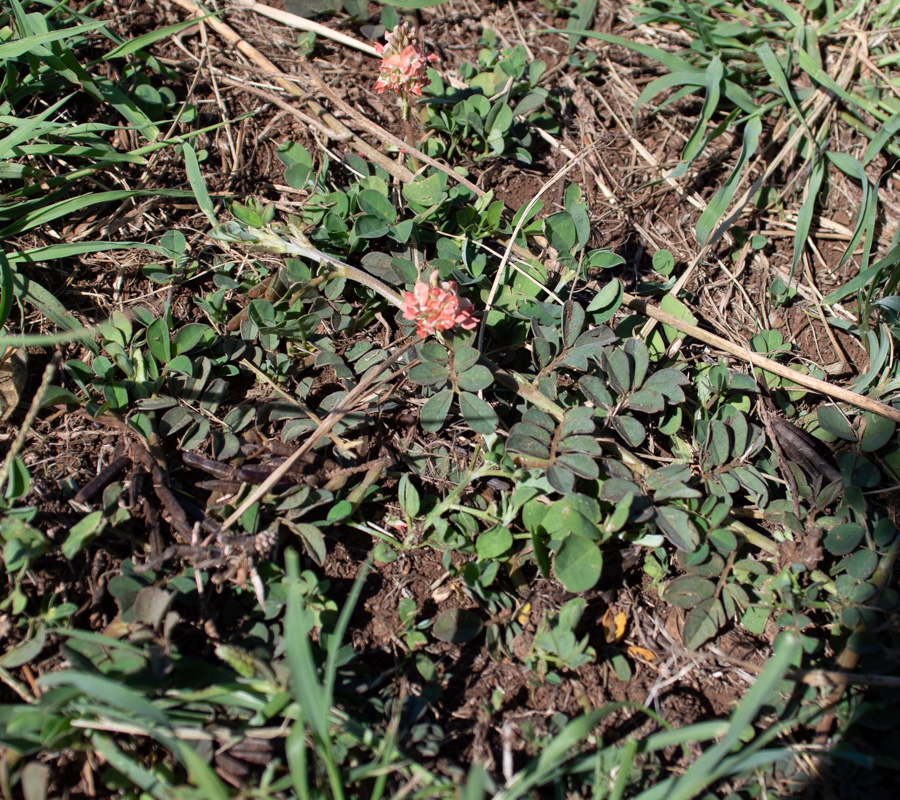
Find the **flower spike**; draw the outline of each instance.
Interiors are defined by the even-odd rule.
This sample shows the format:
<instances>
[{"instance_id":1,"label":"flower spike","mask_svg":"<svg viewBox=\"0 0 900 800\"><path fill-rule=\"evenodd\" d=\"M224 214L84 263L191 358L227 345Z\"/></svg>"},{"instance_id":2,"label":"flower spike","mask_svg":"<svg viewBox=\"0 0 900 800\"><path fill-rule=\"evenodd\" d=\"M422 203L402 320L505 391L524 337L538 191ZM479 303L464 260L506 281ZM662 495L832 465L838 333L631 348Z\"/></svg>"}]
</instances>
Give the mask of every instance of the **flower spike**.
<instances>
[{"instance_id":1,"label":"flower spike","mask_svg":"<svg viewBox=\"0 0 900 800\"><path fill-rule=\"evenodd\" d=\"M402 101L407 101L410 95L422 96L422 88L430 83L426 75L427 66L438 60L435 54L427 54L422 50L410 29L408 23L403 22L385 35L386 45L376 44L375 49L382 58L379 77L374 86L375 91L380 94L388 90L395 92Z\"/></svg>"},{"instance_id":2,"label":"flower spike","mask_svg":"<svg viewBox=\"0 0 900 800\"><path fill-rule=\"evenodd\" d=\"M429 282L417 282L412 292L405 292L403 303L401 307L403 318L410 321L415 321L418 335L424 337L459 327L465 330L475 329L479 320L473 315L474 307L470 301L459 297L457 283L452 281L438 281L438 273L434 271Z\"/></svg>"}]
</instances>

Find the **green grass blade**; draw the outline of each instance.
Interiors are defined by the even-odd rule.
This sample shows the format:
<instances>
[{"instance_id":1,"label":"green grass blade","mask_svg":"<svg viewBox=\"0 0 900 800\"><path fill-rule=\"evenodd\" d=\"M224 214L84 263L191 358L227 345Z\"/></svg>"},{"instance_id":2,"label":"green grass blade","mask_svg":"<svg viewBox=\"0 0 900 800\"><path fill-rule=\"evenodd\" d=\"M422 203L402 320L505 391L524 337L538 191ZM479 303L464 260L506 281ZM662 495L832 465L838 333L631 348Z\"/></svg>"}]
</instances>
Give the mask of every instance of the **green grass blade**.
<instances>
[{"instance_id":1,"label":"green grass blade","mask_svg":"<svg viewBox=\"0 0 900 800\"><path fill-rule=\"evenodd\" d=\"M204 213L211 225L214 226L218 224L213 203L202 176L195 150L189 142L185 141L181 144L184 157L187 176L199 207Z\"/></svg>"},{"instance_id":2,"label":"green grass blade","mask_svg":"<svg viewBox=\"0 0 900 800\"><path fill-rule=\"evenodd\" d=\"M710 63L706 76L706 95L700 117L682 153L682 161L669 177L674 178L684 174L693 162L702 152L711 139L703 136L707 127L719 105L721 97L721 84L724 77L724 68L720 57L716 55Z\"/></svg>"},{"instance_id":3,"label":"green grass blade","mask_svg":"<svg viewBox=\"0 0 900 800\"><path fill-rule=\"evenodd\" d=\"M94 732L90 737L94 750L102 756L110 766L131 782L153 796L162 800L170 796L171 788L163 783L157 776L147 770L116 746L113 740L105 734Z\"/></svg>"},{"instance_id":4,"label":"green grass blade","mask_svg":"<svg viewBox=\"0 0 900 800\"><path fill-rule=\"evenodd\" d=\"M719 50L714 41L708 26L702 17L698 15L694 7L684 0L680 0L681 5L690 20L693 24L697 34L705 46L707 51L716 52Z\"/></svg>"},{"instance_id":5,"label":"green grass blade","mask_svg":"<svg viewBox=\"0 0 900 800\"><path fill-rule=\"evenodd\" d=\"M100 349L91 341L97 334L99 329L87 329L77 319L70 315L63 305L47 289L23 275L15 272L12 278L16 295L20 300L28 303L54 323L56 327L62 329L61 333L40 336L60 337L59 342L66 341L83 340L96 353ZM30 341L27 335L21 335L7 338L20 342Z\"/></svg>"},{"instance_id":6,"label":"green grass blade","mask_svg":"<svg viewBox=\"0 0 900 800\"><path fill-rule=\"evenodd\" d=\"M486 781L486 774L482 765L478 763L473 763L468 772L465 786L462 796L463 800L484 800L486 791L485 783Z\"/></svg>"},{"instance_id":7,"label":"green grass blade","mask_svg":"<svg viewBox=\"0 0 900 800\"><path fill-rule=\"evenodd\" d=\"M746 694L736 710L731 715L729 727L722 739L694 761L665 795L666 800L690 800L708 786L720 765L726 758L756 717L764 704L778 698L776 690L785 673L795 661L800 652L800 641L797 635L790 633L782 633L776 642L774 652L761 675ZM651 800L642 795L640 800Z\"/></svg>"},{"instance_id":8,"label":"green grass blade","mask_svg":"<svg viewBox=\"0 0 900 800\"><path fill-rule=\"evenodd\" d=\"M6 256L1 250L0 253L0 329L5 324L9 316L12 307L14 292L12 271Z\"/></svg>"},{"instance_id":9,"label":"green grass blade","mask_svg":"<svg viewBox=\"0 0 900 800\"><path fill-rule=\"evenodd\" d=\"M879 113L877 105L858 95L852 94L839 85L835 80L822 69L818 67L810 56L803 50L797 50L797 61L800 68L809 75L812 80L836 95L847 103L858 107L881 118L884 115Z\"/></svg>"},{"instance_id":10,"label":"green grass blade","mask_svg":"<svg viewBox=\"0 0 900 800\"><path fill-rule=\"evenodd\" d=\"M0 238L4 238L39 226L64 216L78 212L91 206L139 197L169 197L182 199L187 198L193 199L193 194L187 190L165 189L148 189L146 190L114 190L102 192L94 192L55 202L44 207L37 203L34 210L0 231Z\"/></svg>"},{"instance_id":11,"label":"green grass blade","mask_svg":"<svg viewBox=\"0 0 900 800\"><path fill-rule=\"evenodd\" d=\"M542 783L561 768L562 764L571 756L577 746L593 731L596 726L610 711L604 708L592 711L573 720L545 746L537 758L527 765L503 796L504 800L521 797L533 787Z\"/></svg>"},{"instance_id":12,"label":"green grass blade","mask_svg":"<svg viewBox=\"0 0 900 800\"><path fill-rule=\"evenodd\" d=\"M724 216L737 188L745 166L758 147L762 129L762 120L757 114L747 120L744 131L742 150L733 170L723 186L715 194L697 222L696 230L698 239L701 245L705 245L713 231Z\"/></svg>"},{"instance_id":13,"label":"green grass blade","mask_svg":"<svg viewBox=\"0 0 900 800\"><path fill-rule=\"evenodd\" d=\"M299 563L296 551L287 551L285 557L288 580L287 607L285 626L285 635L287 642L288 663L292 680L292 689L297 700L303 707L309 726L322 743L328 741L328 717L329 709L322 686L320 682L308 636L312 626L312 621L302 604L302 598L299 585Z\"/></svg>"},{"instance_id":14,"label":"green grass blade","mask_svg":"<svg viewBox=\"0 0 900 800\"><path fill-rule=\"evenodd\" d=\"M662 731L651 735L641 744L641 751L649 753L674 746L684 746L686 742L698 742L707 741L723 735L729 727L729 723L724 720L712 720L712 721L696 723L683 728Z\"/></svg>"},{"instance_id":15,"label":"green grass blade","mask_svg":"<svg viewBox=\"0 0 900 800\"><path fill-rule=\"evenodd\" d=\"M69 331L52 334L0 334L0 347L51 347L59 344L70 343L76 341L90 341L103 334L106 329L101 327L95 328L86 328L80 331Z\"/></svg>"},{"instance_id":16,"label":"green grass blade","mask_svg":"<svg viewBox=\"0 0 900 800\"><path fill-rule=\"evenodd\" d=\"M0 141L0 159L8 158L14 148L28 141L45 132L51 132L58 127L54 125L46 126L42 124L70 99L72 95L67 95L37 115L21 120L9 117L2 118L3 123L12 126L13 130Z\"/></svg>"},{"instance_id":17,"label":"green grass blade","mask_svg":"<svg viewBox=\"0 0 900 800\"><path fill-rule=\"evenodd\" d=\"M136 37L123 43L102 56L101 60L106 61L116 58L120 58L130 55L163 39L173 36L190 27L210 18L219 16L222 12L217 11L201 17L193 17L155 30Z\"/></svg>"},{"instance_id":18,"label":"green grass blade","mask_svg":"<svg viewBox=\"0 0 900 800\"><path fill-rule=\"evenodd\" d=\"M144 167L148 163L146 158L128 153L119 153L110 147L71 145L67 145L59 143L49 144L36 144L32 143L15 146L13 156L18 157L49 156L56 158L75 159L88 159L94 162L92 165L96 170L100 165L105 166L114 164L129 163Z\"/></svg>"},{"instance_id":19,"label":"green grass blade","mask_svg":"<svg viewBox=\"0 0 900 800\"><path fill-rule=\"evenodd\" d=\"M89 674L73 670L65 670L41 676L38 681L41 686L55 686L66 685L74 687L87 696L99 699L108 704L137 718L151 721L166 729L171 730L170 722L166 714L145 698L139 695L121 683L102 676Z\"/></svg>"},{"instance_id":20,"label":"green grass blade","mask_svg":"<svg viewBox=\"0 0 900 800\"><path fill-rule=\"evenodd\" d=\"M865 235L865 243L860 261L860 271L864 272L868 267L872 247L874 243L874 235L875 213L877 205L877 193L873 192L864 168L861 162L848 154L829 152L825 153L829 161L848 176L859 182L862 190L862 199L853 234L839 263L838 268L842 267L852 256ZM861 322L865 314L860 314Z\"/></svg>"},{"instance_id":21,"label":"green grass blade","mask_svg":"<svg viewBox=\"0 0 900 800\"><path fill-rule=\"evenodd\" d=\"M896 113L889 117L884 123L871 140L863 156L862 161L863 165L868 165L894 137L900 129L900 113Z\"/></svg>"},{"instance_id":22,"label":"green grass blade","mask_svg":"<svg viewBox=\"0 0 900 800\"><path fill-rule=\"evenodd\" d=\"M106 22L95 22L33 36L26 39L16 39L0 45L0 62L14 59L30 51L35 47L57 41L83 33L94 31L106 25Z\"/></svg>"},{"instance_id":23,"label":"green grass blade","mask_svg":"<svg viewBox=\"0 0 900 800\"><path fill-rule=\"evenodd\" d=\"M75 628L67 629L54 629L54 635L70 638L76 640L99 645L105 648L123 650L134 654L141 657L145 656L145 649L132 644L129 642L88 631Z\"/></svg>"},{"instance_id":24,"label":"green grass blade","mask_svg":"<svg viewBox=\"0 0 900 800\"><path fill-rule=\"evenodd\" d=\"M805 251L817 199L825 174L825 159L817 158L814 153L810 155L813 160L812 168L806 188L806 196L798 213L794 238L794 249L789 284L793 279L797 267L802 256Z\"/></svg>"},{"instance_id":25,"label":"green grass blade","mask_svg":"<svg viewBox=\"0 0 900 800\"><path fill-rule=\"evenodd\" d=\"M804 24L804 20L802 16L794 7L783 0L758 0L759 5L777 11L795 27L800 27Z\"/></svg>"},{"instance_id":26,"label":"green grass blade","mask_svg":"<svg viewBox=\"0 0 900 800\"><path fill-rule=\"evenodd\" d=\"M435 7L449 1L447 0L386 0L385 5L389 5L394 7L406 9L419 9Z\"/></svg>"},{"instance_id":27,"label":"green grass blade","mask_svg":"<svg viewBox=\"0 0 900 800\"><path fill-rule=\"evenodd\" d=\"M621 800L628 786L629 780L629 773L638 749L638 743L633 740L627 740L621 748L621 756L615 782L610 796L610 800Z\"/></svg>"},{"instance_id":28,"label":"green grass blade","mask_svg":"<svg viewBox=\"0 0 900 800\"><path fill-rule=\"evenodd\" d=\"M577 746L588 737L599 722L607 716L624 708L628 708L645 713L661 725L668 725L656 713L635 703L625 701L621 702L611 703L573 720L545 746L538 757L534 759L514 777L507 787L496 795L494 800L515 800L525 795L533 788L544 783L561 770L566 762L577 753Z\"/></svg>"},{"instance_id":29,"label":"green grass blade","mask_svg":"<svg viewBox=\"0 0 900 800\"><path fill-rule=\"evenodd\" d=\"M179 755L182 762L186 767L193 782L201 789L205 800L228 800L229 792L225 785L210 766L185 742L179 742Z\"/></svg>"},{"instance_id":30,"label":"green grass blade","mask_svg":"<svg viewBox=\"0 0 900 800\"><path fill-rule=\"evenodd\" d=\"M19 264L34 264L101 252L136 249L149 251L165 257L171 257L171 251L158 245L140 242L80 242L45 246L23 251L14 251L8 254L9 262L14 267Z\"/></svg>"},{"instance_id":31,"label":"green grass blade","mask_svg":"<svg viewBox=\"0 0 900 800\"><path fill-rule=\"evenodd\" d=\"M334 692L337 670L336 665L338 656L344 636L349 626L350 620L360 596L365 579L371 567L371 557L363 565L343 606L328 643L326 660L324 670L325 679L324 683L325 695L325 701L329 708L333 704Z\"/></svg>"},{"instance_id":32,"label":"green grass blade","mask_svg":"<svg viewBox=\"0 0 900 800\"><path fill-rule=\"evenodd\" d=\"M813 141L814 137L807 127L806 122L796 101L780 62L769 44L765 42L755 50L770 77L785 99L801 124L806 128L809 139Z\"/></svg>"},{"instance_id":33,"label":"green grass blade","mask_svg":"<svg viewBox=\"0 0 900 800\"><path fill-rule=\"evenodd\" d=\"M102 100L117 110L126 121L143 135L150 143L158 138L160 133L159 129L137 104L134 100L122 91L110 81L104 80L94 82L101 96Z\"/></svg>"},{"instance_id":34,"label":"green grass blade","mask_svg":"<svg viewBox=\"0 0 900 800\"><path fill-rule=\"evenodd\" d=\"M656 95L675 87L685 87L677 96L668 98L660 104L660 109L664 107L686 93L692 93L706 86L706 76L702 73L687 73L679 71L666 74L650 82L641 93L635 106L636 110L654 98Z\"/></svg>"},{"instance_id":35,"label":"green grass blade","mask_svg":"<svg viewBox=\"0 0 900 800\"><path fill-rule=\"evenodd\" d=\"M309 800L310 796L308 781L307 756L306 749L306 735L302 717L302 709L298 703L298 718L294 723L287 738L285 747L288 766L292 780L292 784L300 800Z\"/></svg>"},{"instance_id":36,"label":"green grass blade","mask_svg":"<svg viewBox=\"0 0 900 800\"><path fill-rule=\"evenodd\" d=\"M745 775L756 769L767 766L795 755L794 751L788 748L779 748L775 750L764 750L752 753L740 752L723 761L720 769L714 772L710 779L714 782L730 775Z\"/></svg>"},{"instance_id":37,"label":"green grass blade","mask_svg":"<svg viewBox=\"0 0 900 800\"><path fill-rule=\"evenodd\" d=\"M63 78L74 86L82 89L98 101L102 101L102 96L94 84L93 80L86 71L72 56L70 52L66 51L63 58L59 57L51 50L41 44L32 48L30 54L43 62L53 76Z\"/></svg>"},{"instance_id":38,"label":"green grass blade","mask_svg":"<svg viewBox=\"0 0 900 800\"><path fill-rule=\"evenodd\" d=\"M900 244L891 249L887 255L873 266L864 271L860 272L857 276L822 299L822 305L832 305L861 290L871 283L883 265L900 262Z\"/></svg>"},{"instance_id":39,"label":"green grass blade","mask_svg":"<svg viewBox=\"0 0 900 800\"><path fill-rule=\"evenodd\" d=\"M733 80L724 80L723 94L747 115L757 115L762 116L771 108L773 104L760 107L749 93L741 86Z\"/></svg>"},{"instance_id":40,"label":"green grass blade","mask_svg":"<svg viewBox=\"0 0 900 800\"><path fill-rule=\"evenodd\" d=\"M19 0L10 0L10 4L12 8L17 30L20 36L25 37L33 36L36 32L28 16L25 12Z\"/></svg>"},{"instance_id":41,"label":"green grass blade","mask_svg":"<svg viewBox=\"0 0 900 800\"><path fill-rule=\"evenodd\" d=\"M561 35L572 33L624 47L659 62L673 72L697 73L702 86L704 82L703 70L692 65L680 57L657 48L629 40L619 36L596 31L580 30L569 31L556 29L552 31Z\"/></svg>"},{"instance_id":42,"label":"green grass blade","mask_svg":"<svg viewBox=\"0 0 900 800\"><path fill-rule=\"evenodd\" d=\"M577 16L571 16L568 21L566 27L570 32L568 38L569 49L574 50L582 37L574 31L585 29L590 25L597 8L598 0L580 0L576 4L574 9Z\"/></svg>"},{"instance_id":43,"label":"green grass blade","mask_svg":"<svg viewBox=\"0 0 900 800\"><path fill-rule=\"evenodd\" d=\"M867 6L870 5L869 0L858 0L853 6L847 6L833 14L828 14L822 22L820 32L820 36L826 36L841 28L845 20L859 15L864 11L868 11ZM869 30L877 30L882 27L879 23L870 24Z\"/></svg>"}]
</instances>

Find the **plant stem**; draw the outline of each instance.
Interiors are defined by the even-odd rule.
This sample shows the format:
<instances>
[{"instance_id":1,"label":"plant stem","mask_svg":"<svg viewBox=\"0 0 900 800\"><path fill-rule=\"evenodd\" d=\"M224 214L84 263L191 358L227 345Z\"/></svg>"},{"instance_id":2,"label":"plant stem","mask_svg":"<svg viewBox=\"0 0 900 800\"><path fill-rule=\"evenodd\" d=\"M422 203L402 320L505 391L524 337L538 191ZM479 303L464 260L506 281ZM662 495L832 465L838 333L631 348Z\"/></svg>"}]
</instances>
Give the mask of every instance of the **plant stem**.
<instances>
[{"instance_id":1,"label":"plant stem","mask_svg":"<svg viewBox=\"0 0 900 800\"><path fill-rule=\"evenodd\" d=\"M418 150L418 142L414 134L411 119L411 106L407 103L403 116L407 132L408 142L412 150ZM413 172L418 172L421 166L414 154L409 153L410 160L412 165Z\"/></svg>"}]
</instances>

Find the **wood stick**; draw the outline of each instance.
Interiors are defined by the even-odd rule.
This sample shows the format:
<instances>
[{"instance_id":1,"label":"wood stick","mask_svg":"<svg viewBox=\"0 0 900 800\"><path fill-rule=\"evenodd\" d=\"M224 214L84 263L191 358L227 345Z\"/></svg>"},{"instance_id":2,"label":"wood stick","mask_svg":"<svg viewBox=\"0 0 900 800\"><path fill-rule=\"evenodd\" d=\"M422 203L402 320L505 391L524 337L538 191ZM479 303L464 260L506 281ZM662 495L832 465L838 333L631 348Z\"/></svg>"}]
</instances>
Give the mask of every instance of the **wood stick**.
<instances>
[{"instance_id":1,"label":"wood stick","mask_svg":"<svg viewBox=\"0 0 900 800\"><path fill-rule=\"evenodd\" d=\"M378 57L378 53L372 45L361 41L316 22L294 14L256 2L256 0L236 0L235 7L252 11L291 27L301 30L309 31L374 57Z\"/></svg>"},{"instance_id":2,"label":"wood stick","mask_svg":"<svg viewBox=\"0 0 900 800\"><path fill-rule=\"evenodd\" d=\"M683 333L694 337L735 357L749 361L752 365L790 381L797 385L900 423L900 410L888 405L819 379L801 373L744 347L740 347L719 336L706 331L658 308L641 299L625 293L623 304L632 310L661 322Z\"/></svg>"}]
</instances>

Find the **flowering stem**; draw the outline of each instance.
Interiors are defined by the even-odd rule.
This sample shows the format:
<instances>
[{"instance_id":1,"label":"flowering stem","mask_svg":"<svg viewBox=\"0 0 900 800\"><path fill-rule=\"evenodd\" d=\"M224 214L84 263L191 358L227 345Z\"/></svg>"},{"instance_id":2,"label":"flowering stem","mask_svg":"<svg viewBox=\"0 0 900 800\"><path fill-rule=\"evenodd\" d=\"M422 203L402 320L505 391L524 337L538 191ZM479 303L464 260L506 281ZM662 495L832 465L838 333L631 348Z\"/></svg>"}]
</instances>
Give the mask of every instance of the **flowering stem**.
<instances>
[{"instance_id":1,"label":"flowering stem","mask_svg":"<svg viewBox=\"0 0 900 800\"><path fill-rule=\"evenodd\" d=\"M359 269L343 263L335 259L331 260L327 255L322 254L329 262L331 277L342 277L359 283L374 291L398 308L402 306L403 301L399 294L387 287L383 282Z\"/></svg>"},{"instance_id":2,"label":"flowering stem","mask_svg":"<svg viewBox=\"0 0 900 800\"><path fill-rule=\"evenodd\" d=\"M412 111L411 106L407 103L404 117L404 121L406 126L408 143L413 150L419 150L418 141L414 134L411 119ZM413 172L418 172L421 166L414 154L409 154Z\"/></svg>"}]
</instances>

